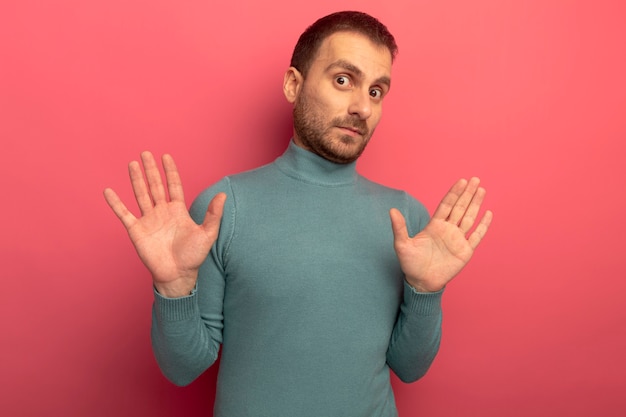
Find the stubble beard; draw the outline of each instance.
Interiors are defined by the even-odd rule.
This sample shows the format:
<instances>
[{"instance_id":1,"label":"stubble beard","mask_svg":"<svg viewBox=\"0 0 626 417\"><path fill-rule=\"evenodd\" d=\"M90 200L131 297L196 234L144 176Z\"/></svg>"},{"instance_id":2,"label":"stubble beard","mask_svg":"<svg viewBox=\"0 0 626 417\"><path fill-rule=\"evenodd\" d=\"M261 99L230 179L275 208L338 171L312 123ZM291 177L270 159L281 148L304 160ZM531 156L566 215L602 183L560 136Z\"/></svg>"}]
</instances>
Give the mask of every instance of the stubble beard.
<instances>
[{"instance_id":1,"label":"stubble beard","mask_svg":"<svg viewBox=\"0 0 626 417\"><path fill-rule=\"evenodd\" d=\"M303 145L310 151L332 162L346 164L353 162L360 157L373 133L373 129L370 133L365 121L356 116L343 118L338 117L331 120L329 126L325 125L323 117L311 104L304 93L297 97L293 110L294 131ZM358 129L362 133L360 138L347 135L342 135L332 131L334 127L350 127ZM355 146L357 141L361 142Z\"/></svg>"}]
</instances>

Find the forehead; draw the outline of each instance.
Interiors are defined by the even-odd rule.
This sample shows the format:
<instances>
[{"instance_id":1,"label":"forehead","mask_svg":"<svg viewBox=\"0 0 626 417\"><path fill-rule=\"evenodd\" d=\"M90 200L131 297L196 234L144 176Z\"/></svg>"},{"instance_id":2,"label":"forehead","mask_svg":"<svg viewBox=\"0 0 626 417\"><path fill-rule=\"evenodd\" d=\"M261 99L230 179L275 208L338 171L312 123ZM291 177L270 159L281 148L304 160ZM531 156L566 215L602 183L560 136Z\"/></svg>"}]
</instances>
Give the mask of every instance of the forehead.
<instances>
[{"instance_id":1,"label":"forehead","mask_svg":"<svg viewBox=\"0 0 626 417\"><path fill-rule=\"evenodd\" d=\"M377 44L373 42L366 36L355 32L344 32L337 32L329 36L323 41L311 66L311 71L323 71L335 62L340 61L346 61L356 66L364 73L372 77L377 78L383 76L390 76L392 64L392 58L391 53L386 46Z\"/></svg>"}]
</instances>

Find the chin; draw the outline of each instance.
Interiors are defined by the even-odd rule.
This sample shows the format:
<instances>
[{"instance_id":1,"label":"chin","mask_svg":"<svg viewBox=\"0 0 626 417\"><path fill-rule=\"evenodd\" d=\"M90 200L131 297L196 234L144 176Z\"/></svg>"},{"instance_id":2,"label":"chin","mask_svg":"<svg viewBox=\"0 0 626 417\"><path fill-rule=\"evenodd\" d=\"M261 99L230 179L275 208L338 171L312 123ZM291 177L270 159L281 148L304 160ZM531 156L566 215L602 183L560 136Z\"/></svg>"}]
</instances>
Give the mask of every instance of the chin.
<instances>
[{"instance_id":1,"label":"chin","mask_svg":"<svg viewBox=\"0 0 626 417\"><path fill-rule=\"evenodd\" d=\"M346 145L344 141L336 147L344 149L324 149L325 153L324 157L329 160L337 163L344 164L352 163L360 157L363 152L365 148L365 144L361 145L354 143L350 145ZM352 143L354 141L351 139Z\"/></svg>"}]
</instances>

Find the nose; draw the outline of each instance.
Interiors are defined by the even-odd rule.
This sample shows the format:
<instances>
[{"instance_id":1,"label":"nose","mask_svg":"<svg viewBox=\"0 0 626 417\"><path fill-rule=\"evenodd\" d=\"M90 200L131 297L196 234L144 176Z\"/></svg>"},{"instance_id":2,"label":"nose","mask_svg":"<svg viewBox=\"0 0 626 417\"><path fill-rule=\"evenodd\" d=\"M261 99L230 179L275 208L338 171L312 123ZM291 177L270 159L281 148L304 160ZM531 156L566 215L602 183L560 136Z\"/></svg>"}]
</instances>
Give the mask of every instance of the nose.
<instances>
[{"instance_id":1,"label":"nose","mask_svg":"<svg viewBox=\"0 0 626 417\"><path fill-rule=\"evenodd\" d=\"M371 102L371 98L368 90L355 89L353 90L350 104L348 111L352 115L358 116L360 119L365 120L371 116L372 112Z\"/></svg>"}]
</instances>

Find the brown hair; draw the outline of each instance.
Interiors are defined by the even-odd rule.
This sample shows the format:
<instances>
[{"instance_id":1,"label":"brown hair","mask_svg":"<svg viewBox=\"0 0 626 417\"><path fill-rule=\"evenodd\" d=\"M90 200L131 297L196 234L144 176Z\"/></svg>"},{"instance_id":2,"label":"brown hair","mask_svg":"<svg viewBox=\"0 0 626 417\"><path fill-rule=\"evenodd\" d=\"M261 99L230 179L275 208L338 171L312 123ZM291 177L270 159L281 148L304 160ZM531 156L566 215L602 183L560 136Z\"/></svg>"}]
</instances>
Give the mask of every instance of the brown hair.
<instances>
[{"instance_id":1,"label":"brown hair","mask_svg":"<svg viewBox=\"0 0 626 417\"><path fill-rule=\"evenodd\" d=\"M301 34L293 52L290 65L295 68L305 77L320 46L327 37L337 32L343 31L356 32L364 35L376 44L386 47L389 51L393 60L397 54L398 48L393 35L388 31L387 27L375 18L365 13L356 11L340 11L318 19Z\"/></svg>"}]
</instances>

